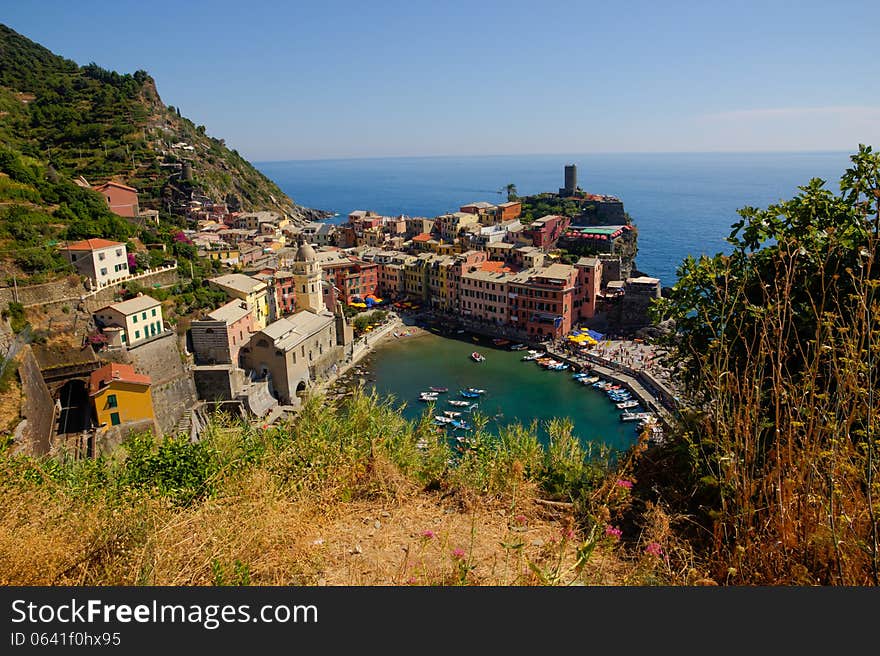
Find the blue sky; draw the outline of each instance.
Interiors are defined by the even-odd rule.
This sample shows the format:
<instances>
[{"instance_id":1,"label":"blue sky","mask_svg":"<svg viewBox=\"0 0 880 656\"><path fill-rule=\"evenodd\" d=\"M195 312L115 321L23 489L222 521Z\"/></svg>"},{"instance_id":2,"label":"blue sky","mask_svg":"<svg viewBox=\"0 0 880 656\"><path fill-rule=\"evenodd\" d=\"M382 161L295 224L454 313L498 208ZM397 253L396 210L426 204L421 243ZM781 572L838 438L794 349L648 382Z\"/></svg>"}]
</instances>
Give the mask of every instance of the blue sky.
<instances>
[{"instance_id":1,"label":"blue sky","mask_svg":"<svg viewBox=\"0 0 880 656\"><path fill-rule=\"evenodd\" d=\"M518 2L459 2L215 1L3 1L2 22L57 53L83 64L91 61L125 73L144 68L154 76L162 99L253 160L403 156L606 152L854 150L859 142L880 146L880 90L875 67L880 55L880 2L733 2Z\"/></svg>"}]
</instances>

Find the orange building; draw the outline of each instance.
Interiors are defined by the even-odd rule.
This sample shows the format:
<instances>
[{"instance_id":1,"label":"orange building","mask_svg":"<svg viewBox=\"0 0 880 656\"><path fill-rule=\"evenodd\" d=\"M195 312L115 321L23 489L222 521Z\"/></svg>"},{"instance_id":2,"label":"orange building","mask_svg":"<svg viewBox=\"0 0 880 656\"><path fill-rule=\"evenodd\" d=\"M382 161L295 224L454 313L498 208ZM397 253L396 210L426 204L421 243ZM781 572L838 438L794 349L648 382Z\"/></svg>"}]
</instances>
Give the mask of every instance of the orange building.
<instances>
[{"instance_id":1,"label":"orange building","mask_svg":"<svg viewBox=\"0 0 880 656\"><path fill-rule=\"evenodd\" d=\"M111 181L95 186L94 190L101 194L106 200L111 211L120 216L132 218L138 217L139 213L139 206L137 190L131 187Z\"/></svg>"}]
</instances>

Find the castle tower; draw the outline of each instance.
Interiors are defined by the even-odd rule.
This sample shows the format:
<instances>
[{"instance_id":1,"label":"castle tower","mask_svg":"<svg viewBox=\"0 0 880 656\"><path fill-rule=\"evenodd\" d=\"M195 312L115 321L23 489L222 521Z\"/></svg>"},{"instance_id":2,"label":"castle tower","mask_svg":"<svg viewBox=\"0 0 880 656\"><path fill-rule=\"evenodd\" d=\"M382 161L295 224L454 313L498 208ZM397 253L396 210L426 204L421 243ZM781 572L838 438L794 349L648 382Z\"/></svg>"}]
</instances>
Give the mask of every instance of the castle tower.
<instances>
[{"instance_id":1,"label":"castle tower","mask_svg":"<svg viewBox=\"0 0 880 656\"><path fill-rule=\"evenodd\" d=\"M564 167L564 187L559 189L559 195L565 197L573 196L577 188L577 169L575 164L571 164Z\"/></svg>"},{"instance_id":2,"label":"castle tower","mask_svg":"<svg viewBox=\"0 0 880 656\"><path fill-rule=\"evenodd\" d=\"M321 270L314 250L310 244L304 242L297 251L292 265L295 290L295 311L308 310L319 314L324 308L323 295L321 279Z\"/></svg>"}]
</instances>

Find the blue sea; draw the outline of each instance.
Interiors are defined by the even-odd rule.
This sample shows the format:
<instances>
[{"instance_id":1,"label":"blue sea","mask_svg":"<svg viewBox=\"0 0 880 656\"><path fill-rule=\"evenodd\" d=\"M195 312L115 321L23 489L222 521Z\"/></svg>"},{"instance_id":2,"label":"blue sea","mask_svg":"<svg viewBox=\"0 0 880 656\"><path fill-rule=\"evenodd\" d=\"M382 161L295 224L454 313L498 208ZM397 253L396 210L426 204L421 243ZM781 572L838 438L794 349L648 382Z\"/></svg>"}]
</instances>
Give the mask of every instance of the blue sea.
<instances>
[{"instance_id":1,"label":"blue sea","mask_svg":"<svg viewBox=\"0 0 880 656\"><path fill-rule=\"evenodd\" d=\"M729 251L725 238L738 218L737 209L748 205L760 207L791 197L814 176L826 180L830 189L837 191L839 179L849 164L849 152L803 152L785 153L592 154L351 159L261 162L255 165L300 205L337 212L341 222L355 209L372 210L386 215L435 216L473 201L504 202L504 186L514 183L520 195L558 190L563 184L563 165L577 164L579 186L588 192L617 195L639 229L638 270L660 278L663 285L674 285L678 265L685 256Z\"/></svg>"}]
</instances>

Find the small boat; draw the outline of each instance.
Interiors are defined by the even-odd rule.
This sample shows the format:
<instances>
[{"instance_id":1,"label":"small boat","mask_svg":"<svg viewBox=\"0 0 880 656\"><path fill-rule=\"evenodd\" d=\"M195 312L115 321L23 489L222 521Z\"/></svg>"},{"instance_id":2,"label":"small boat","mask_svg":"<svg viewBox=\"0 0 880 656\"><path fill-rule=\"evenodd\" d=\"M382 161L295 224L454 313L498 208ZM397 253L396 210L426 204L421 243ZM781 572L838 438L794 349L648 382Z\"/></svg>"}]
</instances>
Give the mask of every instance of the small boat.
<instances>
[{"instance_id":1,"label":"small boat","mask_svg":"<svg viewBox=\"0 0 880 656\"><path fill-rule=\"evenodd\" d=\"M518 344L514 344L509 347L511 351L517 351L526 350L526 345L521 343L516 343Z\"/></svg>"},{"instance_id":2,"label":"small boat","mask_svg":"<svg viewBox=\"0 0 880 656\"><path fill-rule=\"evenodd\" d=\"M473 361L477 362L481 362L485 361L485 357L481 354L475 351L476 352L472 352L470 356Z\"/></svg>"},{"instance_id":3,"label":"small boat","mask_svg":"<svg viewBox=\"0 0 880 656\"><path fill-rule=\"evenodd\" d=\"M462 334L465 333L465 330L463 329L459 329L455 331L457 335L458 334Z\"/></svg>"},{"instance_id":4,"label":"small boat","mask_svg":"<svg viewBox=\"0 0 880 656\"><path fill-rule=\"evenodd\" d=\"M620 420L625 422L632 421L639 421L650 418L655 416L651 413L635 413L626 411L620 414Z\"/></svg>"},{"instance_id":5,"label":"small boat","mask_svg":"<svg viewBox=\"0 0 880 656\"><path fill-rule=\"evenodd\" d=\"M465 398L477 398L481 395L465 390L459 390L460 395Z\"/></svg>"},{"instance_id":6,"label":"small boat","mask_svg":"<svg viewBox=\"0 0 880 656\"><path fill-rule=\"evenodd\" d=\"M462 420L451 420L450 425L457 429L462 430L471 430L472 426L466 422Z\"/></svg>"},{"instance_id":7,"label":"small boat","mask_svg":"<svg viewBox=\"0 0 880 656\"><path fill-rule=\"evenodd\" d=\"M639 402L635 400L627 400L620 403L617 403L616 406L619 409L623 410L636 407L639 405Z\"/></svg>"},{"instance_id":8,"label":"small boat","mask_svg":"<svg viewBox=\"0 0 880 656\"><path fill-rule=\"evenodd\" d=\"M419 397L419 400L425 402L433 402L437 401L437 396L435 395L422 393Z\"/></svg>"},{"instance_id":9,"label":"small boat","mask_svg":"<svg viewBox=\"0 0 880 656\"><path fill-rule=\"evenodd\" d=\"M439 415L435 415L437 416L434 416L435 421L439 423L440 424L449 424L453 422L454 420L453 418Z\"/></svg>"},{"instance_id":10,"label":"small boat","mask_svg":"<svg viewBox=\"0 0 880 656\"><path fill-rule=\"evenodd\" d=\"M448 392L448 388L446 387L435 387L433 386L429 388L432 392L439 393L444 393Z\"/></svg>"},{"instance_id":11,"label":"small boat","mask_svg":"<svg viewBox=\"0 0 880 656\"><path fill-rule=\"evenodd\" d=\"M597 376L589 376L591 377L581 379L582 384L591 384L595 383L599 381L599 377Z\"/></svg>"},{"instance_id":12,"label":"small boat","mask_svg":"<svg viewBox=\"0 0 880 656\"><path fill-rule=\"evenodd\" d=\"M457 411L445 410L444 409L443 414L443 415L450 418L456 418L460 417L462 413Z\"/></svg>"},{"instance_id":13,"label":"small boat","mask_svg":"<svg viewBox=\"0 0 880 656\"><path fill-rule=\"evenodd\" d=\"M533 361L542 358L545 354L540 352L534 351L530 351L530 354L522 358L523 361Z\"/></svg>"},{"instance_id":14,"label":"small boat","mask_svg":"<svg viewBox=\"0 0 880 656\"><path fill-rule=\"evenodd\" d=\"M482 389L474 388L467 388L467 391L471 393L479 395L485 393L486 390Z\"/></svg>"},{"instance_id":15,"label":"small boat","mask_svg":"<svg viewBox=\"0 0 880 656\"><path fill-rule=\"evenodd\" d=\"M497 346L504 346L510 344L510 340L502 338L496 338L491 341Z\"/></svg>"},{"instance_id":16,"label":"small boat","mask_svg":"<svg viewBox=\"0 0 880 656\"><path fill-rule=\"evenodd\" d=\"M449 400L448 403L455 406L460 407L466 407L472 405L471 403L467 401L453 400Z\"/></svg>"}]
</instances>

